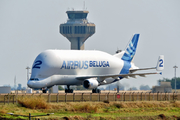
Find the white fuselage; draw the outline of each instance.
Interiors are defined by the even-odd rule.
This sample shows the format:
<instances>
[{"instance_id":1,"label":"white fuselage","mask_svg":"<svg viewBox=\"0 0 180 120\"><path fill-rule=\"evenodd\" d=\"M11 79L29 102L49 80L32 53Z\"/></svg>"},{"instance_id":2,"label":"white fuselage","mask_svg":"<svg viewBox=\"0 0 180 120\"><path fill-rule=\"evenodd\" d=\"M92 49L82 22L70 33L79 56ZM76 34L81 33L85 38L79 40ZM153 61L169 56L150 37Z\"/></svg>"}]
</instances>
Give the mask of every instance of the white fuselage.
<instances>
[{"instance_id":1,"label":"white fuselage","mask_svg":"<svg viewBox=\"0 0 180 120\"><path fill-rule=\"evenodd\" d=\"M29 81L28 82L28 86L32 88L37 88L50 87L54 85L81 85L83 81L81 80L76 79L76 77L83 76L101 75L120 74L120 72L125 71L126 71L126 75L132 65L130 64L132 63L126 63L130 67L124 67L125 62L120 58L101 51L91 50L93 51L87 50L46 50L38 55L33 64L32 68L31 77ZM100 83L103 84L107 84L113 82L114 78L108 78L105 83Z\"/></svg>"}]
</instances>

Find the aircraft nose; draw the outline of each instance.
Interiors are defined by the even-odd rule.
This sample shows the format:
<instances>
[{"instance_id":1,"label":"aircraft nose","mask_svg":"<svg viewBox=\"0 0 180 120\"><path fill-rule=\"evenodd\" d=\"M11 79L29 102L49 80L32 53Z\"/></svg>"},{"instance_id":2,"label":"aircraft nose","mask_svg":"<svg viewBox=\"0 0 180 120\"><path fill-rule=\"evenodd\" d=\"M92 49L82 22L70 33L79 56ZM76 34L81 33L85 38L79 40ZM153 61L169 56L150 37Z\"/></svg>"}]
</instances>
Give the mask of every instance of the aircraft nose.
<instances>
[{"instance_id":1,"label":"aircraft nose","mask_svg":"<svg viewBox=\"0 0 180 120\"><path fill-rule=\"evenodd\" d=\"M32 87L33 85L33 83L30 79L27 84L29 86L27 87Z\"/></svg>"}]
</instances>

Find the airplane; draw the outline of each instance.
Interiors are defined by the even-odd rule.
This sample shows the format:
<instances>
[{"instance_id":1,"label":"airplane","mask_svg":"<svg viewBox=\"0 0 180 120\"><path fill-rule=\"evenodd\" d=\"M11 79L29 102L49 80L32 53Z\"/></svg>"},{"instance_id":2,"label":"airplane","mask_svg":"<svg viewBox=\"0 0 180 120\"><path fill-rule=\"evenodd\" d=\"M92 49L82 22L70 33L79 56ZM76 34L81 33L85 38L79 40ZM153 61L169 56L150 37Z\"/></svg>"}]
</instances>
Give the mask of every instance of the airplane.
<instances>
[{"instance_id":1,"label":"airplane","mask_svg":"<svg viewBox=\"0 0 180 120\"><path fill-rule=\"evenodd\" d=\"M135 78L138 76L145 77L146 75L157 74L161 74L161 72L164 68L164 56L160 54L156 67L146 68L139 68L133 63L133 59L135 55L138 42L140 34L134 34L131 40L125 50L113 55L107 53L102 51L94 50L47 50L39 54L36 58L32 66L31 76L27 83L28 87L35 89L40 89L44 94L50 88L55 85L67 85L67 89L65 89L65 93L73 93L73 89L69 89L71 85L83 85L84 88L88 89L92 89L92 93L100 93L101 91L97 87L103 85L110 84L123 79L123 78L127 78L131 77ZM154 72L140 73L136 73L136 71L147 70L150 69L155 69L158 71Z\"/></svg>"}]
</instances>

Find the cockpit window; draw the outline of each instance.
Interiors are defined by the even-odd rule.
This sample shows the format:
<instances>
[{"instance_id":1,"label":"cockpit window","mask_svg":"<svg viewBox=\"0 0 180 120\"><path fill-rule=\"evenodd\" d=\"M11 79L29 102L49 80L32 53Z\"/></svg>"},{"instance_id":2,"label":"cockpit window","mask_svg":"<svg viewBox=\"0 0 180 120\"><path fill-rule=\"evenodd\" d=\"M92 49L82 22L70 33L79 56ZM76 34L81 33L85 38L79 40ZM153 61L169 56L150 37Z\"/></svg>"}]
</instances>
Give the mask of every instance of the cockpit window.
<instances>
[{"instance_id":1,"label":"cockpit window","mask_svg":"<svg viewBox=\"0 0 180 120\"><path fill-rule=\"evenodd\" d=\"M32 80L36 81L40 81L39 80L38 78L32 78L29 80L34 81Z\"/></svg>"}]
</instances>

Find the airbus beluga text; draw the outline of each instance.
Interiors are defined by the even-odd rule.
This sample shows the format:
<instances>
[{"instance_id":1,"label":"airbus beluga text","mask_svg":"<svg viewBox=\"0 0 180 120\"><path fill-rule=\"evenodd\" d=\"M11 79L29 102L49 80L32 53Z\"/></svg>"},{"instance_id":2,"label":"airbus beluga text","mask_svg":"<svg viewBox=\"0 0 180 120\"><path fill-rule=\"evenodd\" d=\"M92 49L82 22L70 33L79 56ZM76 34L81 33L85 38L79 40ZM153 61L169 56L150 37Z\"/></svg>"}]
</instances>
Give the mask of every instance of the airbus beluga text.
<instances>
[{"instance_id":1,"label":"airbus beluga text","mask_svg":"<svg viewBox=\"0 0 180 120\"><path fill-rule=\"evenodd\" d=\"M158 71L163 70L164 66L164 56L162 55L159 56L158 62L156 67L147 68L141 69L135 66L132 61L134 57L136 50L139 37L139 34L135 34L125 50L118 53L114 55L111 55L105 52L94 50L47 50L39 54L35 60L32 67L31 77L27 84L30 88L37 89L41 89L44 93L49 88L55 85L67 85L66 93L71 93L74 91L70 87L70 85L83 85L87 89L92 89L92 93L98 93L101 91L97 87L101 85L110 84L117 81L121 80L123 78L133 77L140 76L144 77L145 75L154 74L158 74L158 72L144 73L136 73L136 71L142 70L155 69Z\"/></svg>"}]
</instances>

